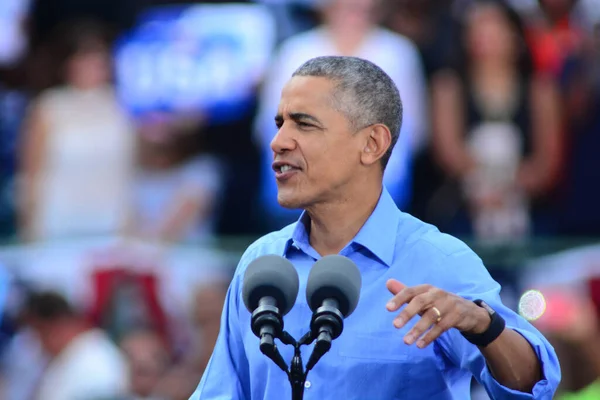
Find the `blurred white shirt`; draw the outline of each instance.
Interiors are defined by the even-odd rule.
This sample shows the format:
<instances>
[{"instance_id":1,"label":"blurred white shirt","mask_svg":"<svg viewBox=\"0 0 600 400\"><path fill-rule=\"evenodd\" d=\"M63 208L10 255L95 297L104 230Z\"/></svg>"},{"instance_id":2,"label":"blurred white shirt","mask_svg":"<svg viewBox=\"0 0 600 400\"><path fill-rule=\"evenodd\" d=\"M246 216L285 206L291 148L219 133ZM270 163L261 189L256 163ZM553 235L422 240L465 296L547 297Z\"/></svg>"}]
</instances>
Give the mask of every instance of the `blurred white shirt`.
<instances>
[{"instance_id":1,"label":"blurred white shirt","mask_svg":"<svg viewBox=\"0 0 600 400\"><path fill-rule=\"evenodd\" d=\"M135 183L135 208L139 218L140 228L143 232L156 232L163 222L165 216L182 197L193 199L199 203L208 204L210 209L210 214L196 220L186 232L182 232L181 240L186 241L210 239L214 234L215 217L216 217L215 207L224 184L222 171L219 160L209 155L200 155L176 167L158 171L140 171Z\"/></svg>"},{"instance_id":2,"label":"blurred white shirt","mask_svg":"<svg viewBox=\"0 0 600 400\"><path fill-rule=\"evenodd\" d=\"M126 359L117 347L110 340L106 334L99 330L91 330L79 336L56 358L50 364L43 375L36 399L40 400L84 400L117 398L125 396L128 391L128 386L129 373Z\"/></svg>"},{"instance_id":3,"label":"blurred white shirt","mask_svg":"<svg viewBox=\"0 0 600 400\"><path fill-rule=\"evenodd\" d=\"M42 94L39 100L47 127L44 161L40 176L38 207L34 221L36 237L40 239L52 239L82 235L101 235L114 233L123 227L130 204L130 195L134 162L135 138L133 128L127 116L120 106L112 88L107 87L84 91L69 87L50 89Z\"/></svg>"}]
</instances>

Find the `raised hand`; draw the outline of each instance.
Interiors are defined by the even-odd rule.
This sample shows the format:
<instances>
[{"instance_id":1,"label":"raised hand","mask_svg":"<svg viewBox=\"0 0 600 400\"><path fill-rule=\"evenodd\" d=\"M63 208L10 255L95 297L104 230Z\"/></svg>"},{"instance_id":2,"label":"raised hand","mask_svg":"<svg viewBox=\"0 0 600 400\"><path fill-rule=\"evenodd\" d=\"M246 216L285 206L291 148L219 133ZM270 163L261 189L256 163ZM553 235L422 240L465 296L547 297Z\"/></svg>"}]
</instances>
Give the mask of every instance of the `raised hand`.
<instances>
[{"instance_id":1,"label":"raised hand","mask_svg":"<svg viewBox=\"0 0 600 400\"><path fill-rule=\"evenodd\" d=\"M397 311L405 304L407 305L394 320L394 326L399 329L418 314L421 318L404 337L405 344L412 345L416 341L418 348L424 348L446 331L453 328L465 333L477 334L485 332L490 324L491 320L487 311L468 300L456 295L427 284L409 287L394 279L389 279L386 284L387 288L394 296L386 306L388 311Z\"/></svg>"}]
</instances>

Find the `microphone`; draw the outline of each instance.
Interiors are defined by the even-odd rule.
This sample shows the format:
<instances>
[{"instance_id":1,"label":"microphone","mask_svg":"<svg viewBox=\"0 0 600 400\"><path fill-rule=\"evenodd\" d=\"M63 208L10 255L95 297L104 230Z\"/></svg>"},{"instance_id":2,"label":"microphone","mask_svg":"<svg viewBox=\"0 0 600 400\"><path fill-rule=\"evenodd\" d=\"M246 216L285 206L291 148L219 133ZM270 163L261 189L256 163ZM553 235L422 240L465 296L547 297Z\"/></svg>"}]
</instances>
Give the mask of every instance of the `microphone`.
<instances>
[{"instance_id":1,"label":"microphone","mask_svg":"<svg viewBox=\"0 0 600 400\"><path fill-rule=\"evenodd\" d=\"M283 331L283 318L292 308L295 303L299 288L299 280L298 275L292 263L283 257L275 255L266 255L253 260L248 266L243 279L242 297L247 310L252 313L251 322L252 331L260 340L260 351L273 360L282 370L287 371L287 367L274 342L275 338L281 338Z\"/></svg>"},{"instance_id":2,"label":"microphone","mask_svg":"<svg viewBox=\"0 0 600 400\"><path fill-rule=\"evenodd\" d=\"M306 367L307 371L313 368L319 359L330 349L332 341L341 335L343 328L343 319L352 314L358 304L362 282L361 276L357 266L349 258L338 255L329 255L322 258L314 264L309 274L306 290L306 297L310 308L313 312L311 323L311 336L316 339L315 347Z\"/></svg>"}]
</instances>

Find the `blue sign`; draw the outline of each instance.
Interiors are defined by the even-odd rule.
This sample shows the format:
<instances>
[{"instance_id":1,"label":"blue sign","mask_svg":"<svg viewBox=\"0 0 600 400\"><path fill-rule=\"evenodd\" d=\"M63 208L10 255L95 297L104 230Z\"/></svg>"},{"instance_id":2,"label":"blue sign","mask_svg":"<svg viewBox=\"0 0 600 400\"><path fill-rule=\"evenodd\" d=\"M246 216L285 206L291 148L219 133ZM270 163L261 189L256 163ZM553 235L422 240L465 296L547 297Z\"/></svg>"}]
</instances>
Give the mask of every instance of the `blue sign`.
<instances>
[{"instance_id":1,"label":"blue sign","mask_svg":"<svg viewBox=\"0 0 600 400\"><path fill-rule=\"evenodd\" d=\"M166 111L196 111L202 113L212 123L225 122L243 113L251 104L256 87L262 79L267 68L276 43L276 26L273 17L265 6L254 4L229 4L225 5L199 5L155 8L142 16L136 28L121 39L116 48L116 74L118 91L123 104L134 113L159 110Z\"/></svg>"}]
</instances>

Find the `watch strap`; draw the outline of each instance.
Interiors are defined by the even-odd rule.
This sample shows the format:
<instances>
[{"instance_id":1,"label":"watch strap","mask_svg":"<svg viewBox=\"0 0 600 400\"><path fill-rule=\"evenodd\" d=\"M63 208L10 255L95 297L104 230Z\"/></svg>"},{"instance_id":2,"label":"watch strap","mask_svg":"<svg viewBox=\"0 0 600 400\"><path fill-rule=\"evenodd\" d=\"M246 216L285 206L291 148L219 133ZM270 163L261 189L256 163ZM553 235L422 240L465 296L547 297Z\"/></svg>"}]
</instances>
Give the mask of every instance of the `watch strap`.
<instances>
[{"instance_id":1,"label":"watch strap","mask_svg":"<svg viewBox=\"0 0 600 400\"><path fill-rule=\"evenodd\" d=\"M506 325L505 320L494 310L481 299L476 299L474 303L487 311L490 316L491 320L489 327L485 332L478 334L474 334L462 333L463 337L473 344L479 347L486 347L496 339L497 339L504 330Z\"/></svg>"}]
</instances>

